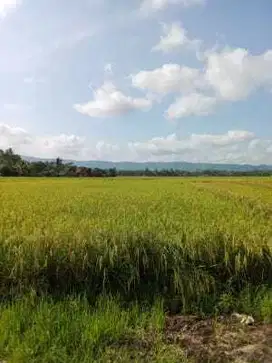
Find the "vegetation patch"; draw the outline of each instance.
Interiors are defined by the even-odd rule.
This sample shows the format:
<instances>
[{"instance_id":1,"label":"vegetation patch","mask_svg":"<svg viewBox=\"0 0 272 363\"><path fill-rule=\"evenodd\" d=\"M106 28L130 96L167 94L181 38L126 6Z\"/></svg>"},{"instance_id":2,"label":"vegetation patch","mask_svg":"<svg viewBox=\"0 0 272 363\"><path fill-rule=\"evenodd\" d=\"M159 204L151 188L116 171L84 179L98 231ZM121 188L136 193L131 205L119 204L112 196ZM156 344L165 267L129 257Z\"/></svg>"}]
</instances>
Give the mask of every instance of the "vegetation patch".
<instances>
[{"instance_id":1,"label":"vegetation patch","mask_svg":"<svg viewBox=\"0 0 272 363\"><path fill-rule=\"evenodd\" d=\"M0 183L1 206L0 218L0 358L13 362L72 362L133 361L176 362L201 361L196 352L198 344L204 346L202 353L208 361L233 361L231 349L238 353L245 346L236 338L237 346L225 347L229 336L234 337L240 328L227 320L218 320L218 316L230 316L234 312L252 315L257 323L272 323L272 229L270 200L259 196L267 192L271 179L267 178L248 178L241 183L241 179L225 180L233 194L223 193L217 178L204 179L210 183L202 183L200 178L158 178L150 179L132 178L78 179L60 178L1 178ZM261 337L260 328L269 337L269 326L256 325L245 332L247 339L256 339L260 344L268 345ZM184 315L197 315L196 319L186 325ZM180 318L183 324L177 333L172 328ZM255 207L251 197L256 191L259 200ZM252 358L265 362L266 353ZM181 314L181 318L169 317ZM200 333L194 336L194 328ZM210 332L205 335L205 326Z\"/></svg>"}]
</instances>

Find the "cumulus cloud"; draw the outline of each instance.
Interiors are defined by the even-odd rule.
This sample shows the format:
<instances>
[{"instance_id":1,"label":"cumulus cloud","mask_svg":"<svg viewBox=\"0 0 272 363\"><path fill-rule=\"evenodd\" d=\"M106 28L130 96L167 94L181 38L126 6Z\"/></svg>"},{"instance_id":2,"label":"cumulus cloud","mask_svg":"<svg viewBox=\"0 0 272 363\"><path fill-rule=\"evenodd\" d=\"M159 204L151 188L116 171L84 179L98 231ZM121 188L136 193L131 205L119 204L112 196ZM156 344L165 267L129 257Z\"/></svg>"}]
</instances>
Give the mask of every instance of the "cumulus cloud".
<instances>
[{"instance_id":1,"label":"cumulus cloud","mask_svg":"<svg viewBox=\"0 0 272 363\"><path fill-rule=\"evenodd\" d=\"M102 140L96 143L96 154L98 159L103 160L112 160L118 156L122 155L122 151L123 152L125 151L121 149L119 145L106 142Z\"/></svg>"},{"instance_id":2,"label":"cumulus cloud","mask_svg":"<svg viewBox=\"0 0 272 363\"><path fill-rule=\"evenodd\" d=\"M192 134L191 136L191 140L194 145L198 145L198 144L202 145L225 146L231 145L231 144L239 142L249 141L253 140L255 136L254 133L248 131L242 130L231 130L224 134Z\"/></svg>"},{"instance_id":3,"label":"cumulus cloud","mask_svg":"<svg viewBox=\"0 0 272 363\"><path fill-rule=\"evenodd\" d=\"M0 149L6 149L10 147L14 149L19 153L30 156L51 157L55 157L59 156L64 157L70 157L79 155L84 147L85 139L74 135L67 135L63 134L56 136L36 136L19 127L15 127L5 124L0 124Z\"/></svg>"},{"instance_id":4,"label":"cumulus cloud","mask_svg":"<svg viewBox=\"0 0 272 363\"><path fill-rule=\"evenodd\" d=\"M272 49L259 55L252 55L246 50L241 48L233 49L227 48L218 52L214 51L208 52L206 56L206 66L205 77L207 82L215 91L220 98L230 101L235 101L247 98L254 91L259 88L271 88L272 84Z\"/></svg>"},{"instance_id":5,"label":"cumulus cloud","mask_svg":"<svg viewBox=\"0 0 272 363\"><path fill-rule=\"evenodd\" d=\"M202 71L198 69L169 63L171 64L165 64L161 67L153 70L144 70L130 76L132 81L132 85L137 88L154 92L159 94L176 93L180 92L187 93L199 88L203 88L204 85L203 80L203 76Z\"/></svg>"},{"instance_id":6,"label":"cumulus cloud","mask_svg":"<svg viewBox=\"0 0 272 363\"><path fill-rule=\"evenodd\" d=\"M41 151L46 153L47 151L51 155L60 155L63 157L77 157L81 154L85 147L85 138L73 135L62 134L57 136L42 137L35 139L35 144L40 147Z\"/></svg>"},{"instance_id":7,"label":"cumulus cloud","mask_svg":"<svg viewBox=\"0 0 272 363\"><path fill-rule=\"evenodd\" d=\"M83 104L75 104L74 107L77 111L88 116L93 117L104 118L102 117L118 116L122 115L134 110L144 110L149 109L152 105L152 101L148 99L144 98L135 98L127 96L120 91L116 87L113 83L109 82L105 82L101 87L93 91L93 100L87 103Z\"/></svg>"},{"instance_id":8,"label":"cumulus cloud","mask_svg":"<svg viewBox=\"0 0 272 363\"><path fill-rule=\"evenodd\" d=\"M233 130L228 132L225 134L192 134L189 138L185 139L179 139L176 134L171 134L165 137L156 137L149 140L143 143L136 143L132 144L135 148L141 151L148 151L154 154L162 155L173 154L180 154L184 151L191 151L201 149L200 151L203 152L203 148L210 147L215 147L230 146L234 144L246 141L250 141L254 138L254 134L250 132L241 130Z\"/></svg>"},{"instance_id":9,"label":"cumulus cloud","mask_svg":"<svg viewBox=\"0 0 272 363\"><path fill-rule=\"evenodd\" d=\"M175 49L183 47L189 49L197 50L201 42L197 39L191 39L189 38L186 30L182 27L180 23L173 23L169 25L167 24L162 24L162 28L164 35L160 37L159 43L152 48L152 51L161 51L166 53L171 51Z\"/></svg>"},{"instance_id":10,"label":"cumulus cloud","mask_svg":"<svg viewBox=\"0 0 272 363\"><path fill-rule=\"evenodd\" d=\"M204 4L206 0L143 0L141 6L141 10L146 13L150 12L151 11L157 11L162 10L166 8L171 5L180 5L184 7L189 7L198 5L202 5Z\"/></svg>"},{"instance_id":11,"label":"cumulus cloud","mask_svg":"<svg viewBox=\"0 0 272 363\"><path fill-rule=\"evenodd\" d=\"M110 143L103 140L94 142L92 142L84 137L71 134L49 135L34 135L23 129L18 127L11 126L7 124L0 124L0 149L12 148L18 153L24 156L33 156L43 158L54 158L59 157L70 160L117 160L121 158L127 150L121 149L119 145Z\"/></svg>"},{"instance_id":12,"label":"cumulus cloud","mask_svg":"<svg viewBox=\"0 0 272 363\"><path fill-rule=\"evenodd\" d=\"M17 127L12 127L6 124L0 124L0 148L4 148L3 149L15 146L24 145L30 144L32 141L32 139L28 132L27 133L24 129Z\"/></svg>"},{"instance_id":13,"label":"cumulus cloud","mask_svg":"<svg viewBox=\"0 0 272 363\"><path fill-rule=\"evenodd\" d=\"M208 96L198 93L192 93L186 96L178 98L174 103L170 105L166 113L167 118L171 119L184 117L189 116L197 115L204 116L208 115L213 112L215 106L217 101L216 98Z\"/></svg>"},{"instance_id":14,"label":"cumulus cloud","mask_svg":"<svg viewBox=\"0 0 272 363\"><path fill-rule=\"evenodd\" d=\"M5 17L10 11L14 10L18 6L21 4L21 0L0 0L0 19Z\"/></svg>"},{"instance_id":15,"label":"cumulus cloud","mask_svg":"<svg viewBox=\"0 0 272 363\"><path fill-rule=\"evenodd\" d=\"M272 164L272 139L259 139L254 133L244 130L232 130L222 134L193 134L186 138L179 138L176 134L172 134L165 137L155 137L149 140L142 142L133 142L121 145L108 142L104 140L95 142L91 142L84 137L68 134L41 136L32 134L21 128L11 126L4 124L0 124L0 149L5 149L11 147L17 152L22 155L39 157L44 158L55 158L59 156L64 159L77 160L106 160L121 161L125 159L128 161L178 161L235 163Z\"/></svg>"},{"instance_id":16,"label":"cumulus cloud","mask_svg":"<svg viewBox=\"0 0 272 363\"><path fill-rule=\"evenodd\" d=\"M251 132L243 130L231 130L224 134L193 134L189 137L183 139L174 134L169 135L165 137L156 137L144 142L140 142L130 143L129 148L146 160L159 161L172 161L205 162L236 163L271 164L272 160L272 140L259 139Z\"/></svg>"},{"instance_id":17,"label":"cumulus cloud","mask_svg":"<svg viewBox=\"0 0 272 363\"><path fill-rule=\"evenodd\" d=\"M166 114L171 118L177 118L192 115L206 115L212 112L216 104L225 101L233 102L248 98L252 94L259 89L265 89L270 91L272 86L272 50L268 50L262 54L256 55L249 54L249 51L241 48L225 48L221 50L212 49L214 50L204 52L202 59L203 65L199 68L193 68L177 64L165 64L158 68L151 70L143 70L130 76L134 87L161 95L171 94L172 93L177 94L177 100L167 109ZM167 40L166 43L162 43L160 47L167 49Z\"/></svg>"}]
</instances>

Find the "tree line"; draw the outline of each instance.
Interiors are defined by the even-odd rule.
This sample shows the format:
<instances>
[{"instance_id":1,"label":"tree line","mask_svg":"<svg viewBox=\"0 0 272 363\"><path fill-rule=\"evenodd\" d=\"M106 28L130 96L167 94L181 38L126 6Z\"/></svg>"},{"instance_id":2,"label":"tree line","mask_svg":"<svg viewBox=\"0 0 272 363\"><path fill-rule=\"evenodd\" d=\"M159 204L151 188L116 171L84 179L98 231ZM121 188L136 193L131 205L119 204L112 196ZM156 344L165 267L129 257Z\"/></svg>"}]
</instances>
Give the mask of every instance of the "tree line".
<instances>
[{"instance_id":1,"label":"tree line","mask_svg":"<svg viewBox=\"0 0 272 363\"><path fill-rule=\"evenodd\" d=\"M62 159L58 158L53 161L27 161L17 154L10 148L6 150L0 150L0 176L5 177L86 177L106 177L129 176L139 177L140 176L154 177L161 176L167 177L190 176L272 176L272 171L263 170L242 171L212 170L190 171L169 169L159 170L151 170L147 168L143 170L118 170L115 168L104 169L98 168L90 168L82 166L77 166L72 163L63 163Z\"/></svg>"}]
</instances>

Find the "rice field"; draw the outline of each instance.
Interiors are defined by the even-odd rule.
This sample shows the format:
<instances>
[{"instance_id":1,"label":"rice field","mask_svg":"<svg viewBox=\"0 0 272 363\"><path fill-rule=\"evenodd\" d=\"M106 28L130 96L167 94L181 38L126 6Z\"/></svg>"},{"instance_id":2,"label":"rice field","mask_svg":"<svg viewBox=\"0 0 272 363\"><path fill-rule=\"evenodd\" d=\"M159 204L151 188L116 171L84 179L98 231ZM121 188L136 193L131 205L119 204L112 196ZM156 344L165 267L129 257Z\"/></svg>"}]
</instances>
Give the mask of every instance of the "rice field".
<instances>
[{"instance_id":1,"label":"rice field","mask_svg":"<svg viewBox=\"0 0 272 363\"><path fill-rule=\"evenodd\" d=\"M23 302L26 297L35 301L35 309L54 309L54 301L62 301L66 299L83 299L79 320L86 314L93 319L93 313L84 311L84 304L94 305L101 297L117 299L121 305L119 315L132 304L158 306L158 298L164 309L173 313L219 314L241 309L250 313L254 310L259 319L265 320L272 318L272 182L271 178L173 178L57 179L34 178L0 179L0 326L5 326L4 330L0 328L0 342L5 334L5 344L0 345L0 358L13 357L11 362L64 362L65 358L41 358L38 353L37 360L23 350L12 316L25 316L22 312L27 310ZM166 358L165 362L182 361L178 360ZM125 330L137 325L131 322ZM11 336L14 343L7 344ZM87 361L100 361L97 357Z\"/></svg>"}]
</instances>

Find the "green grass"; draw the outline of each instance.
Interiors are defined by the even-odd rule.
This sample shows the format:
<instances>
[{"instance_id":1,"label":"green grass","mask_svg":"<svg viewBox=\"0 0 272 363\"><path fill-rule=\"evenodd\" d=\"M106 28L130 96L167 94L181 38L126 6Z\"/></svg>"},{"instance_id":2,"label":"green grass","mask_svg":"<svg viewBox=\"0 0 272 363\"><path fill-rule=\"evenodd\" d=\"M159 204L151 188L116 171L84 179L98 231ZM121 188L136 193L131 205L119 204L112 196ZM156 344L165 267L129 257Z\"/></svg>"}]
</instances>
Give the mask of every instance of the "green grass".
<instances>
[{"instance_id":1,"label":"green grass","mask_svg":"<svg viewBox=\"0 0 272 363\"><path fill-rule=\"evenodd\" d=\"M47 297L39 298L33 292L19 300L0 305L0 357L11 363L26 363L95 362L128 362L191 363L195 362L192 356L190 360L178 342L169 342L166 337L164 304L162 300L158 300L151 306L134 302L126 305L120 299L100 296L92 306L86 298L70 297L58 300ZM226 313L234 309L249 314L254 313L254 316L267 322L272 319L272 295L263 290L253 292L246 289L241 294L237 301L230 295L222 296L217 308Z\"/></svg>"},{"instance_id":2,"label":"green grass","mask_svg":"<svg viewBox=\"0 0 272 363\"><path fill-rule=\"evenodd\" d=\"M131 355L135 361L142 362L146 361L157 362L188 362L178 347L174 349L163 342L162 334L164 326L164 317L162 304L158 302L151 310L146 311L135 303L128 309L122 309L117 301L107 298L100 298L95 306L91 307L85 299L68 299L58 302L54 302L48 299L35 302L29 297L28 298L4 308L0 309L0 356L7 359L11 363L25 363L82 362L101 362L110 361L129 362Z\"/></svg>"},{"instance_id":3,"label":"green grass","mask_svg":"<svg viewBox=\"0 0 272 363\"><path fill-rule=\"evenodd\" d=\"M22 179L0 179L1 206L0 211L0 284L1 312L0 355L12 362L65 362L73 350L72 361L123 361L116 356L112 358L106 356L122 353L123 359L136 351L128 345L116 346L110 342L117 342L124 337L120 332L141 331L146 335L147 328L141 329L143 315L142 307L148 305L149 320L161 315L156 307L154 314L152 308L159 297L163 302L163 309L185 313L210 314L229 313L236 310L252 313L260 320L267 321L271 319L272 257L272 229L271 199L266 198L272 185L270 178L214 178L177 178L57 179ZM156 333L157 340L153 342L149 360L158 361L162 351L158 354L156 349L163 349L166 353L165 363L178 361L171 347L165 347L160 337L161 333ZM120 304L111 301L112 309L117 309L116 316L124 316L124 320L108 317L104 306L95 304L100 295L119 297ZM92 331L85 342L83 332L99 318L100 332L107 331L107 324L113 329L104 340L103 332L95 344L89 344L94 340ZM28 309L29 293L36 295L34 307ZM80 341L80 351L71 349L77 336ZM140 355L133 360L143 361Z\"/></svg>"}]
</instances>

